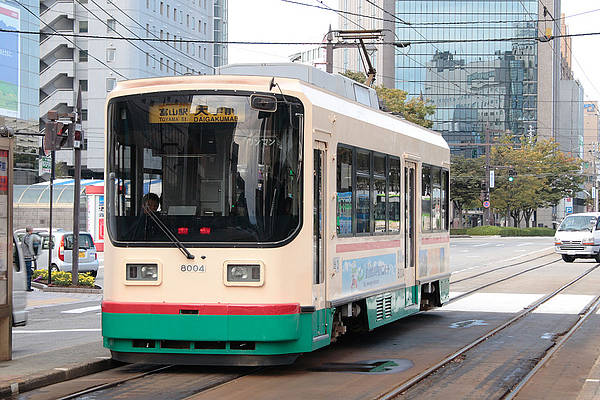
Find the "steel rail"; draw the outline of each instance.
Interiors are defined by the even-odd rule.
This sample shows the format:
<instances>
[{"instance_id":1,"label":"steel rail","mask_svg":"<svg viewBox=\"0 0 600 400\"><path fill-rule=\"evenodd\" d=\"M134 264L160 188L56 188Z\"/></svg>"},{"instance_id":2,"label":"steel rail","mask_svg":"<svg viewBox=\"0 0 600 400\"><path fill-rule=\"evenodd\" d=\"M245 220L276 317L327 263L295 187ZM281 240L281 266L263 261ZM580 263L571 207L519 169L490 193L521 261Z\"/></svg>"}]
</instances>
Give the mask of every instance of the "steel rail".
<instances>
[{"instance_id":1,"label":"steel rail","mask_svg":"<svg viewBox=\"0 0 600 400\"><path fill-rule=\"evenodd\" d=\"M555 343L551 349L546 354L525 377L502 398L505 400L512 400L519 392L533 377L551 358L555 352L559 350L563 345L588 318L591 315L595 314L600 305L600 296L596 296L579 319L559 341Z\"/></svg>"},{"instance_id":2,"label":"steel rail","mask_svg":"<svg viewBox=\"0 0 600 400\"><path fill-rule=\"evenodd\" d=\"M489 270L478 273L474 275L459 279L455 281L451 281L450 284L454 284L469 280L489 273L508 268L515 266L521 265L526 263L541 259L542 258L554 255L557 253L550 253L548 254L540 255L540 256L515 263L499 267Z\"/></svg>"},{"instance_id":3,"label":"steel rail","mask_svg":"<svg viewBox=\"0 0 600 400\"><path fill-rule=\"evenodd\" d=\"M428 368L424 371L398 386L387 392L380 395L376 400L390 400L407 390L447 364L496 334L514 323L530 313L549 300L567 288L574 284L599 267L600 263L596 265L586 271L554 291L531 304L526 308L515 316L486 334L468 344L452 354L446 357L434 365Z\"/></svg>"},{"instance_id":4,"label":"steel rail","mask_svg":"<svg viewBox=\"0 0 600 400\"><path fill-rule=\"evenodd\" d=\"M96 386L62 397L56 400L67 400L76 398L80 396L95 392L116 386L123 383L157 373L170 368L174 367L176 365L167 365L153 370L142 373L126 378L121 379L116 381Z\"/></svg>"}]
</instances>

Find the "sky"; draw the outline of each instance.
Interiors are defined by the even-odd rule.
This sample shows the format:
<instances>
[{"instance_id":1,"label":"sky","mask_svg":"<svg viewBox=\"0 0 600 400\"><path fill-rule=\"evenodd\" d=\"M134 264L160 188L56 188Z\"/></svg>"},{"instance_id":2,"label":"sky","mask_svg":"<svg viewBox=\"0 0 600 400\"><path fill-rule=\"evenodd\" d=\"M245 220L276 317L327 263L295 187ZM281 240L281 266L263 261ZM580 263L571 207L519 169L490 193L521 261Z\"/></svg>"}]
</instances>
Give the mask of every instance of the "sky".
<instances>
[{"instance_id":1,"label":"sky","mask_svg":"<svg viewBox=\"0 0 600 400\"><path fill-rule=\"evenodd\" d=\"M336 13L320 9L298 5L278 0L228 0L229 41L316 42L321 42L331 23L333 29L338 28L338 17ZM575 78L581 82L585 92L585 100L600 100L600 74L595 73L600 63L600 35L585 37L573 37L573 67ZM288 62L291 54L315 46L273 45L229 45L229 63ZM570 33L600 32L600 10L583 15L570 17L568 16L584 12L600 9L600 0L562 0L562 13L567 16L566 21ZM321 6L326 5L335 9L339 8L339 0L297 0L301 2Z\"/></svg>"}]
</instances>

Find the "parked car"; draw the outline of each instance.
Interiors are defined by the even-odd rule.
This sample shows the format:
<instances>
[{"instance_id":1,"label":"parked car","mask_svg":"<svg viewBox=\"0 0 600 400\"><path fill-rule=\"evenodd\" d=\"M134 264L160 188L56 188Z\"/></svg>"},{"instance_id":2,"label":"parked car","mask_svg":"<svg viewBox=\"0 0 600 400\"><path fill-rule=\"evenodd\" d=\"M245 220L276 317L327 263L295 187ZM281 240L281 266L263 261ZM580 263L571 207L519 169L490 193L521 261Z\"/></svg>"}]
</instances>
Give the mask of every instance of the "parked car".
<instances>
[{"instance_id":1,"label":"parked car","mask_svg":"<svg viewBox=\"0 0 600 400\"><path fill-rule=\"evenodd\" d=\"M49 239L48 230L37 233L41 238L41 249L38 254L36 262L37 269L48 269L48 254L50 247L52 252L51 265L53 271L61 271L72 272L73 233L61 230L53 232L52 246ZM89 272L96 277L99 265L96 248L90 232L79 232L79 249L78 254L79 258L78 269L79 272Z\"/></svg>"},{"instance_id":2,"label":"parked car","mask_svg":"<svg viewBox=\"0 0 600 400\"><path fill-rule=\"evenodd\" d=\"M12 265L13 269L12 302L12 322L13 326L22 326L26 325L28 317L28 311L26 310L27 286L27 276L24 261L16 233L13 237L13 261Z\"/></svg>"},{"instance_id":3,"label":"parked car","mask_svg":"<svg viewBox=\"0 0 600 400\"><path fill-rule=\"evenodd\" d=\"M595 258L597 262L600 262L600 212L588 212L568 215L561 223L555 234L554 240L556 253L560 254L565 262L572 262L577 258Z\"/></svg>"}]
</instances>

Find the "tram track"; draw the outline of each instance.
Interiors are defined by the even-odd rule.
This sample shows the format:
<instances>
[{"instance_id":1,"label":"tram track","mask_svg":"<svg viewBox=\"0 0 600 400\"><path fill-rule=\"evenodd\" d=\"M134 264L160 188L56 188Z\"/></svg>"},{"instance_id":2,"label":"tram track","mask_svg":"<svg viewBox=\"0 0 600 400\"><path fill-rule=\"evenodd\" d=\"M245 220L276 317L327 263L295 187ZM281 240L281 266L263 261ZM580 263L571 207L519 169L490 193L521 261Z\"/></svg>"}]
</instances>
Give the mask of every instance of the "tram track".
<instances>
[{"instance_id":1,"label":"tram track","mask_svg":"<svg viewBox=\"0 0 600 400\"><path fill-rule=\"evenodd\" d=\"M455 352L444 358L437 363L399 385L377 397L376 400L387 400L396 399L407 391L423 381L453 361L465 356L468 352L505 329L513 325L518 321L530 314L544 304L600 267L600 264L596 264L567 283L557 289L534 302L510 319L490 331L467 344ZM502 399L513 399L518 393L531 379L535 374L572 335L590 315L597 311L600 306L600 296L596 296L592 302L586 307L581 318L574 324L570 328L562 337L560 341L554 344L550 350L536 364L525 377L506 394ZM495 282L484 286L486 287L499 282ZM482 290L480 288L473 291Z\"/></svg>"}]
</instances>

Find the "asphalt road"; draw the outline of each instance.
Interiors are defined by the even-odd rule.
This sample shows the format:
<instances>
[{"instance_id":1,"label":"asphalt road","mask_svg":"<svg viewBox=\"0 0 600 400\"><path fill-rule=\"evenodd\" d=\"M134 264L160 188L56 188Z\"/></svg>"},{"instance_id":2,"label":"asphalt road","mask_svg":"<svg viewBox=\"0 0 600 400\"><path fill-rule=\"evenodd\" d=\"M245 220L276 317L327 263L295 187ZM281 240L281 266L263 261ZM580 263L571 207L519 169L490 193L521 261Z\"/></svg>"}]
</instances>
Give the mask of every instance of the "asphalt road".
<instances>
[{"instance_id":1,"label":"asphalt road","mask_svg":"<svg viewBox=\"0 0 600 400\"><path fill-rule=\"evenodd\" d=\"M13 328L13 358L19 358L27 355L43 353L45 351L65 348L75 345L96 342L101 339L100 304L103 297L99 294L52 293L36 290L28 295L29 322L27 326ZM459 238L451 240L450 258L451 272L456 273L473 269L484 269L508 263L539 252L540 254L552 247L552 238L515 238L482 237L478 238ZM104 267L100 267L96 282L97 286L103 286ZM104 260L100 257L102 266Z\"/></svg>"}]
</instances>

